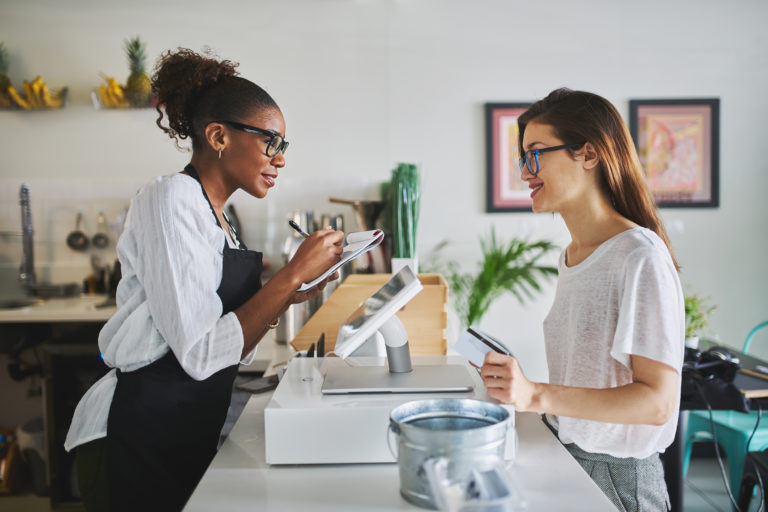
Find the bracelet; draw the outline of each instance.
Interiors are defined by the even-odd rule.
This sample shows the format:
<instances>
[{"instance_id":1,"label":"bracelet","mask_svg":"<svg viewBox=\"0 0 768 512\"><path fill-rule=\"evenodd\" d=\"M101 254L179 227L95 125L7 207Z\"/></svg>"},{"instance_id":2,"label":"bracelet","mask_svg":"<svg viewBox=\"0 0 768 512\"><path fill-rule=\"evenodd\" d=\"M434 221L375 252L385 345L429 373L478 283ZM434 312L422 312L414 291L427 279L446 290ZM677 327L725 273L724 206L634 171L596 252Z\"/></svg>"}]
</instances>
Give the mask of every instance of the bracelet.
<instances>
[{"instance_id":1,"label":"bracelet","mask_svg":"<svg viewBox=\"0 0 768 512\"><path fill-rule=\"evenodd\" d=\"M280 322L280 317L277 317L275 321L271 323L268 323L267 326L270 329L274 329L279 326Z\"/></svg>"}]
</instances>

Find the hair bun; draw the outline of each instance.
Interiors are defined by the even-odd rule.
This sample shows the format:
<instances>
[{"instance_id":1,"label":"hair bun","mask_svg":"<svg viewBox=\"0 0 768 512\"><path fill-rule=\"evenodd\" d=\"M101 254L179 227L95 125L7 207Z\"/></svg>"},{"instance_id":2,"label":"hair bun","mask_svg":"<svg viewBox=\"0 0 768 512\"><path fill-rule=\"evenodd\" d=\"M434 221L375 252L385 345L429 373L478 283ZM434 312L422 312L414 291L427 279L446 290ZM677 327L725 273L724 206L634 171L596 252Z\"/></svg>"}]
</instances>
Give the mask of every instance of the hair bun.
<instances>
[{"instance_id":1,"label":"hair bun","mask_svg":"<svg viewBox=\"0 0 768 512\"><path fill-rule=\"evenodd\" d=\"M226 60L219 60L208 47L200 54L186 48L179 48L174 51L168 50L161 55L155 67L152 79L152 89L158 98L158 126L172 138L185 139L192 135L192 119L195 106L209 89L227 79L238 75L236 69L239 64ZM161 125L164 114L168 119L168 127Z\"/></svg>"}]
</instances>

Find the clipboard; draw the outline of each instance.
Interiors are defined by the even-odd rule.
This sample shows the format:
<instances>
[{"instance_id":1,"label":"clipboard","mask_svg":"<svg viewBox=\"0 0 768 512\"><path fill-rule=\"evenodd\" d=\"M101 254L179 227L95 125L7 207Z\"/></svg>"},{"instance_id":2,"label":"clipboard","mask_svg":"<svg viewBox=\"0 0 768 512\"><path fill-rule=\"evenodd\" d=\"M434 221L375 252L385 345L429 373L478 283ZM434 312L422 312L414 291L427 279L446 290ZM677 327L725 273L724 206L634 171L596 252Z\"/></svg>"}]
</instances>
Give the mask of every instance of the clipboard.
<instances>
[{"instance_id":1,"label":"clipboard","mask_svg":"<svg viewBox=\"0 0 768 512\"><path fill-rule=\"evenodd\" d=\"M297 291L302 292L310 289L339 269L340 267L353 260L362 254L366 253L381 244L384 238L384 232L377 229L370 231L351 233L346 238L347 245L343 246L343 251L338 262L333 265L317 278L308 283L303 283Z\"/></svg>"}]
</instances>

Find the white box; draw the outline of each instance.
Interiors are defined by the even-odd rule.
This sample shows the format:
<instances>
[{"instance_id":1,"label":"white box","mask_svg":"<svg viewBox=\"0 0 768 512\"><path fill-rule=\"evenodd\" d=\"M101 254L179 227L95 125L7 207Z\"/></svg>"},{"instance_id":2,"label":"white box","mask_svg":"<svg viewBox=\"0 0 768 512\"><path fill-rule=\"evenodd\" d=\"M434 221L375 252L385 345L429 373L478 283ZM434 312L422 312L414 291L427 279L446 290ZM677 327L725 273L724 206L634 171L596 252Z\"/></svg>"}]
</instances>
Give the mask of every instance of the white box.
<instances>
[{"instance_id":1,"label":"white box","mask_svg":"<svg viewBox=\"0 0 768 512\"><path fill-rule=\"evenodd\" d=\"M266 463L272 464L384 463L397 461L387 442L397 451L395 435L389 433L389 415L394 408L408 401L433 398L466 398L490 401L477 371L467 365L475 384L475 391L466 393L322 395L323 374L330 366L352 364L382 365L386 362L380 358L350 358L346 361L336 358L293 358L264 412ZM465 358L452 356L413 356L413 366L432 364L466 364ZM510 429L507 445L507 458L512 458L515 449L514 429ZM514 425L514 407L505 406L511 412Z\"/></svg>"}]
</instances>

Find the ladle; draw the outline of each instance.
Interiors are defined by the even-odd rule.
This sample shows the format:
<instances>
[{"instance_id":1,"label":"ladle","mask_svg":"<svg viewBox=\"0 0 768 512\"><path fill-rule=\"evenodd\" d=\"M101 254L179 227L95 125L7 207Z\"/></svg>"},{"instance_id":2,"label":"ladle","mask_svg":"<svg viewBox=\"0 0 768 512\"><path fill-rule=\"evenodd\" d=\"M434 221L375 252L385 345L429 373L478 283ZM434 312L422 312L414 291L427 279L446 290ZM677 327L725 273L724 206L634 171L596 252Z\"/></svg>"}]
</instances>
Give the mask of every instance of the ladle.
<instances>
[{"instance_id":1,"label":"ladle","mask_svg":"<svg viewBox=\"0 0 768 512\"><path fill-rule=\"evenodd\" d=\"M78 212L76 223L76 228L67 236L66 241L67 245L73 250L78 251L84 251L89 245L89 239L81 229L80 227L82 220L82 213Z\"/></svg>"},{"instance_id":2,"label":"ladle","mask_svg":"<svg viewBox=\"0 0 768 512\"><path fill-rule=\"evenodd\" d=\"M109 244L109 238L106 232L106 224L105 217L103 212L99 212L97 223L97 227L98 231L93 235L92 240L94 247L99 248L106 248Z\"/></svg>"}]
</instances>

